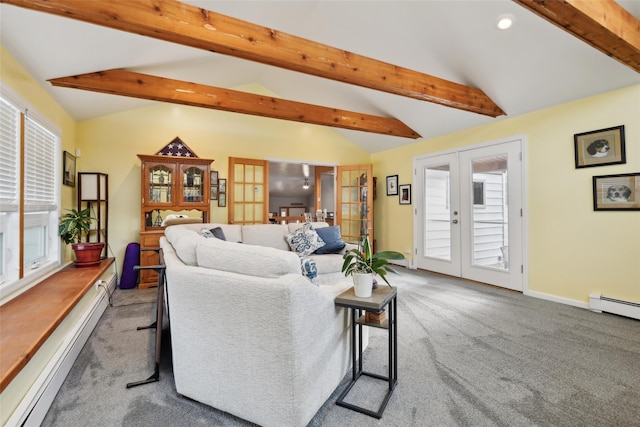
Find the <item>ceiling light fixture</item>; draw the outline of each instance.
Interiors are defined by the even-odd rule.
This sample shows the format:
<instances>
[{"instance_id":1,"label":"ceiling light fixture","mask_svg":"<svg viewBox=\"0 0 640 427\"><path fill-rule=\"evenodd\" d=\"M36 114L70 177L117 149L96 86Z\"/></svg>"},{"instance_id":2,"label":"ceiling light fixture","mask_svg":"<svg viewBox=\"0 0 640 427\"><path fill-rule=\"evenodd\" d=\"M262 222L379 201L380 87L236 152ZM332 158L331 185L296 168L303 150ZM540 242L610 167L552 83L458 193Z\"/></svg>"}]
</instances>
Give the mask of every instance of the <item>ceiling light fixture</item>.
<instances>
[{"instance_id":1,"label":"ceiling light fixture","mask_svg":"<svg viewBox=\"0 0 640 427\"><path fill-rule=\"evenodd\" d=\"M303 185L303 189L309 189L309 183L308 179L307 180L306 177Z\"/></svg>"},{"instance_id":2,"label":"ceiling light fixture","mask_svg":"<svg viewBox=\"0 0 640 427\"><path fill-rule=\"evenodd\" d=\"M496 21L496 27L501 30L506 30L512 27L512 26L515 21L515 19L513 15L509 14L503 14L499 16L498 17Z\"/></svg>"}]
</instances>

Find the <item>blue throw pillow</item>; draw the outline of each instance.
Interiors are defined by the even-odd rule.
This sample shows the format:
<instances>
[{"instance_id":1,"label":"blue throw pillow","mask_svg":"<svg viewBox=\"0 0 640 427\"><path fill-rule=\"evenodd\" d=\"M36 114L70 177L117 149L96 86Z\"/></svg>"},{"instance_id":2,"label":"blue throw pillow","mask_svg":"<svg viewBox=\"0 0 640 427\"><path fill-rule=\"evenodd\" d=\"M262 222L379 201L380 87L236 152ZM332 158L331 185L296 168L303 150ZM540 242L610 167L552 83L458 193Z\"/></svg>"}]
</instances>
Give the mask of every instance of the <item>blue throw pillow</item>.
<instances>
[{"instance_id":1,"label":"blue throw pillow","mask_svg":"<svg viewBox=\"0 0 640 427\"><path fill-rule=\"evenodd\" d=\"M314 252L317 254L333 254L338 253L344 248L346 244L341 238L340 227L338 226L333 226L329 227L320 227L315 229L319 237L325 242L325 246L321 247Z\"/></svg>"}]
</instances>

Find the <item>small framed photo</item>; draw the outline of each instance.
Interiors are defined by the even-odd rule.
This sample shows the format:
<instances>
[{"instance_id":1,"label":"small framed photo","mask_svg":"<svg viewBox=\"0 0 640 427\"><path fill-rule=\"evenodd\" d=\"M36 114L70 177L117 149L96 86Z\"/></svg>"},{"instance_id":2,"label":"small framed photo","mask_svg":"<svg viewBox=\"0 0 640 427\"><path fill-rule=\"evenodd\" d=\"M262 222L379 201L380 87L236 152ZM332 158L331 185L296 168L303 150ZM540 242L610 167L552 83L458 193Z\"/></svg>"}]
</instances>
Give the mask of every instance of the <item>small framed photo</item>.
<instances>
[{"instance_id":1,"label":"small framed photo","mask_svg":"<svg viewBox=\"0 0 640 427\"><path fill-rule=\"evenodd\" d=\"M575 155L575 168L581 168L626 163L625 144L624 125L577 134L574 135Z\"/></svg>"},{"instance_id":2,"label":"small framed photo","mask_svg":"<svg viewBox=\"0 0 640 427\"><path fill-rule=\"evenodd\" d=\"M219 179L218 181L219 189L219 193L226 193L226 179Z\"/></svg>"},{"instance_id":3,"label":"small framed photo","mask_svg":"<svg viewBox=\"0 0 640 427\"><path fill-rule=\"evenodd\" d=\"M219 193L218 196L218 206L221 207L226 207L227 203L226 202L226 193Z\"/></svg>"},{"instance_id":4,"label":"small framed photo","mask_svg":"<svg viewBox=\"0 0 640 427\"><path fill-rule=\"evenodd\" d=\"M399 203L402 204L411 204L411 184L405 184L399 186Z\"/></svg>"},{"instance_id":5,"label":"small framed photo","mask_svg":"<svg viewBox=\"0 0 640 427\"><path fill-rule=\"evenodd\" d=\"M218 171L210 171L210 185L218 185Z\"/></svg>"},{"instance_id":6,"label":"small framed photo","mask_svg":"<svg viewBox=\"0 0 640 427\"><path fill-rule=\"evenodd\" d=\"M76 167L76 157L70 153L64 150L63 157L63 184L68 186L75 187Z\"/></svg>"},{"instance_id":7,"label":"small framed photo","mask_svg":"<svg viewBox=\"0 0 640 427\"><path fill-rule=\"evenodd\" d=\"M640 210L640 172L637 173L600 176L593 176L593 206L595 211L602 210L613 210L617 211L624 210Z\"/></svg>"},{"instance_id":8,"label":"small framed photo","mask_svg":"<svg viewBox=\"0 0 640 427\"><path fill-rule=\"evenodd\" d=\"M211 185L210 188L210 200L218 200L218 185Z\"/></svg>"},{"instance_id":9,"label":"small framed photo","mask_svg":"<svg viewBox=\"0 0 640 427\"><path fill-rule=\"evenodd\" d=\"M398 175L394 175L390 176L386 176L386 195L389 196L394 195L398 195Z\"/></svg>"}]
</instances>

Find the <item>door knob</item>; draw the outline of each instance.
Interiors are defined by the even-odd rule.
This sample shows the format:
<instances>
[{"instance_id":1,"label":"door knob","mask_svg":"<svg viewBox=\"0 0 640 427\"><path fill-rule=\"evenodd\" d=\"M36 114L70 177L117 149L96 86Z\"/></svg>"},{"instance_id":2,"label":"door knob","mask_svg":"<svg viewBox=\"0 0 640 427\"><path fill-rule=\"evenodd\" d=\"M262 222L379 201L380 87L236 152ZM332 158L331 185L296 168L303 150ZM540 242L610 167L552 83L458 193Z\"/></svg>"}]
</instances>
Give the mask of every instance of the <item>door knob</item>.
<instances>
[{"instance_id":1,"label":"door knob","mask_svg":"<svg viewBox=\"0 0 640 427\"><path fill-rule=\"evenodd\" d=\"M453 224L457 224L458 222L457 218L456 220L455 218L452 222Z\"/></svg>"}]
</instances>

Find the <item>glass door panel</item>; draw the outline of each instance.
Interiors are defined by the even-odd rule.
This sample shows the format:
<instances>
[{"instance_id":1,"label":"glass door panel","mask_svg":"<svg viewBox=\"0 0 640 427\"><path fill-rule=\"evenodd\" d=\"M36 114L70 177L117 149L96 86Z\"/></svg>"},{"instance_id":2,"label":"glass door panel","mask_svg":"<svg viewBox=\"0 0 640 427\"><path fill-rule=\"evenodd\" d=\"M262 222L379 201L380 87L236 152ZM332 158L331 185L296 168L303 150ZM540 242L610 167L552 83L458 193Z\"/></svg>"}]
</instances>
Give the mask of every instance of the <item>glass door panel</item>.
<instances>
[{"instance_id":1,"label":"glass door panel","mask_svg":"<svg viewBox=\"0 0 640 427\"><path fill-rule=\"evenodd\" d=\"M472 181L467 183L473 189L471 214L473 227L472 238L472 265L477 266L508 270L508 255L509 241L508 230L509 226L508 203L508 183L507 155L472 160Z\"/></svg>"},{"instance_id":2,"label":"glass door panel","mask_svg":"<svg viewBox=\"0 0 640 427\"><path fill-rule=\"evenodd\" d=\"M458 157L454 154L420 160L416 162L416 194L420 195L416 200L416 226L418 235L416 257L418 267L445 274L456 276L460 276L460 226L458 182Z\"/></svg>"},{"instance_id":3,"label":"glass door panel","mask_svg":"<svg viewBox=\"0 0 640 427\"><path fill-rule=\"evenodd\" d=\"M267 216L267 200L265 196L268 186L268 162L254 159L249 159L229 158L229 170L232 171L229 184L230 188L229 196L229 222L237 224L248 224L265 223L268 221Z\"/></svg>"},{"instance_id":4,"label":"glass door panel","mask_svg":"<svg viewBox=\"0 0 640 427\"><path fill-rule=\"evenodd\" d=\"M364 237L368 236L371 243L373 243L373 198L368 196L373 193L373 178L371 165L356 165L354 166L341 166L337 168L337 211L336 224L340 225L342 237L346 242L357 243L361 242Z\"/></svg>"},{"instance_id":5,"label":"glass door panel","mask_svg":"<svg viewBox=\"0 0 640 427\"><path fill-rule=\"evenodd\" d=\"M204 199L204 185L205 181L204 178L205 170L192 166L184 168L182 172L183 176L183 185L182 198L184 202L194 202L201 203Z\"/></svg>"},{"instance_id":6,"label":"glass door panel","mask_svg":"<svg viewBox=\"0 0 640 427\"><path fill-rule=\"evenodd\" d=\"M159 165L154 167L149 168L149 190L148 199L149 203L163 203L170 204L173 202L172 193L172 169L164 165Z\"/></svg>"}]
</instances>

